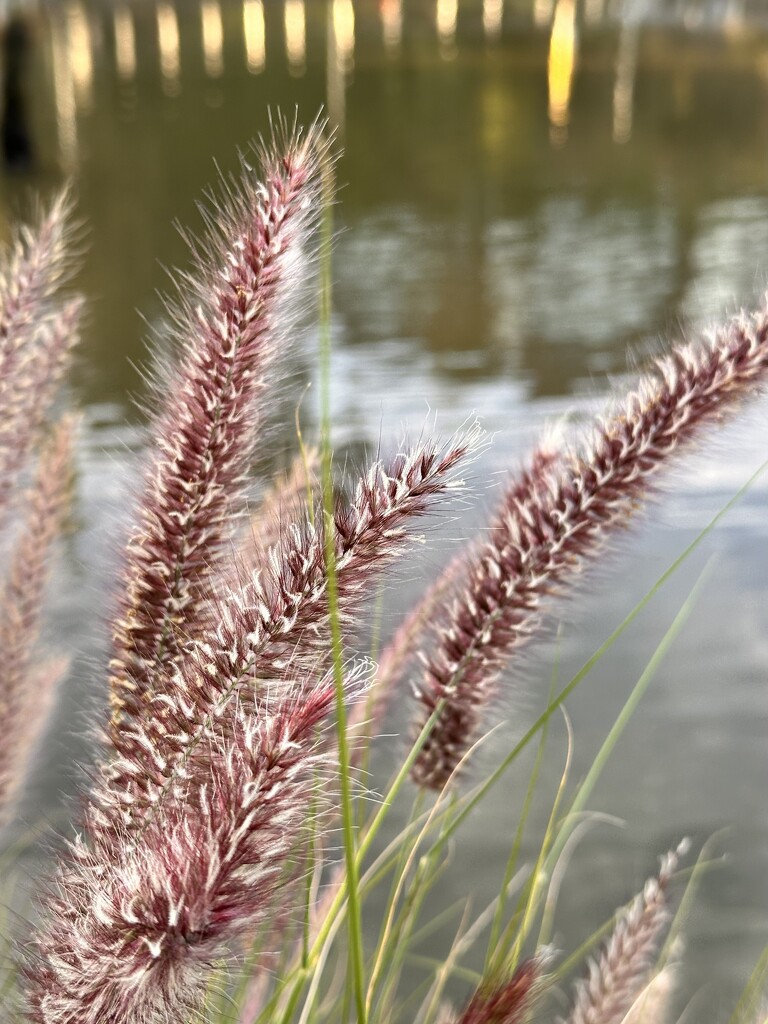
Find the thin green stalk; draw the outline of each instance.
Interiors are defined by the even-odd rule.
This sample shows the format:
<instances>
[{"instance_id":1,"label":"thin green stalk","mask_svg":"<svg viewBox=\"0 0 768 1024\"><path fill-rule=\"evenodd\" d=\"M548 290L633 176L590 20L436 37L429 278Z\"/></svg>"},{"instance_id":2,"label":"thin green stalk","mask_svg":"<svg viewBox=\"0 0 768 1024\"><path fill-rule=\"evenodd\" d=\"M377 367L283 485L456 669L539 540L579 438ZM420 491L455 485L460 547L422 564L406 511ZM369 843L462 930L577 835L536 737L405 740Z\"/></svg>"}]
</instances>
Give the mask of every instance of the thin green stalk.
<instances>
[{"instance_id":1,"label":"thin green stalk","mask_svg":"<svg viewBox=\"0 0 768 1024\"><path fill-rule=\"evenodd\" d=\"M405 959L413 945L413 933L427 897L437 881L442 875L447 866L444 860L438 862L429 852L420 862L414 882L408 894L405 905L399 917L394 930L389 952L385 962L386 968L386 976L378 1002L376 1016L378 1020L392 1020L392 1010Z\"/></svg>"},{"instance_id":2,"label":"thin green stalk","mask_svg":"<svg viewBox=\"0 0 768 1024\"><path fill-rule=\"evenodd\" d=\"M349 948L349 969L352 976L358 1024L366 1024L365 977L361 906L359 896L359 869L356 851L356 840L344 680L343 645L339 605L335 544L334 502L332 472L330 393L331 343L331 247L332 243L331 168L327 163L323 170L323 210L320 265L320 333L322 494L323 498L325 555L333 669L336 701L336 717L342 825L348 906Z\"/></svg>"},{"instance_id":3,"label":"thin green stalk","mask_svg":"<svg viewBox=\"0 0 768 1024\"><path fill-rule=\"evenodd\" d=\"M561 803L569 777L573 744L570 723L566 721L569 727L567 756L535 865L531 873L528 897L522 910L522 918L508 956L504 958L504 951L511 937L509 933L505 935L496 963L497 968L501 974L511 976L517 968L522 955L522 950L538 908L539 898L547 877L546 862L556 834L556 825Z\"/></svg>"},{"instance_id":4,"label":"thin green stalk","mask_svg":"<svg viewBox=\"0 0 768 1024\"><path fill-rule=\"evenodd\" d=\"M305 895L302 934L302 966L307 966L310 942L310 934L313 890L318 861L317 852L319 839L318 828L318 816L319 802L317 798L317 791L320 781L316 773L313 787L308 816L310 832L307 845L308 853L306 868Z\"/></svg>"},{"instance_id":5,"label":"thin green stalk","mask_svg":"<svg viewBox=\"0 0 768 1024\"><path fill-rule=\"evenodd\" d=\"M310 464L309 455L305 444L301 427L300 412L304 397L311 386L311 382L306 385L306 387L295 409L295 426L299 448L306 479L305 487L306 493L307 512L310 524L315 526L315 504L311 481Z\"/></svg>"},{"instance_id":6,"label":"thin green stalk","mask_svg":"<svg viewBox=\"0 0 768 1024\"><path fill-rule=\"evenodd\" d=\"M409 847L405 841L405 831L403 835L403 841L400 845L397 861L394 866L392 882L386 906L386 910L376 946L377 954L371 973L368 997L369 1007L372 1000L379 974L383 968L383 960L386 942L392 926L398 900L416 851L430 820L429 816L422 830ZM412 808L409 825L419 817L423 800L423 793L418 793Z\"/></svg>"},{"instance_id":7,"label":"thin green stalk","mask_svg":"<svg viewBox=\"0 0 768 1024\"><path fill-rule=\"evenodd\" d=\"M365 720L360 737L355 741L362 745L362 754L360 758L360 775L366 776L369 770L373 737L370 730L369 720L373 709L378 699L378 686L375 679L365 702ZM376 663L380 649L384 603L384 587L379 585L374 608L373 629L370 652L371 661ZM364 802L360 800L360 809L357 822L358 829L363 829L365 822L365 809Z\"/></svg>"},{"instance_id":8,"label":"thin green stalk","mask_svg":"<svg viewBox=\"0 0 768 1024\"><path fill-rule=\"evenodd\" d=\"M453 976L468 982L473 988L477 988L485 978L484 974L459 965L455 965L452 972ZM443 964L442 960L418 954L411 954L408 961L415 966L422 966L429 969L433 973L437 974Z\"/></svg>"},{"instance_id":9,"label":"thin green stalk","mask_svg":"<svg viewBox=\"0 0 768 1024\"><path fill-rule=\"evenodd\" d=\"M694 865L690 870L690 877L684 891L677 910L668 931L667 937L659 956L659 962L662 967L666 964L672 954L675 945L694 900L702 874L713 869L719 862L710 855L710 849L718 837L722 836L727 830L723 829L715 833L704 843Z\"/></svg>"},{"instance_id":10,"label":"thin green stalk","mask_svg":"<svg viewBox=\"0 0 768 1024\"><path fill-rule=\"evenodd\" d=\"M437 1010L438 1004L448 979L453 975L461 960L465 956L488 926L492 918L498 897L495 897L475 919L462 935L460 930L455 939L451 949L436 977L432 994L423 1016L426 1023Z\"/></svg>"},{"instance_id":11,"label":"thin green stalk","mask_svg":"<svg viewBox=\"0 0 768 1024\"><path fill-rule=\"evenodd\" d=\"M572 828L558 860L549 875L547 893L542 906L542 916L538 940L536 944L537 948L549 945L553 934L555 914L561 886L567 871L567 867L571 854L571 849L575 850L584 834L596 823L609 824L619 827L625 823L620 819L610 815L594 812L584 815L576 826Z\"/></svg>"},{"instance_id":12,"label":"thin green stalk","mask_svg":"<svg viewBox=\"0 0 768 1024\"><path fill-rule=\"evenodd\" d=\"M518 822L513 842L507 862L504 877L487 947L483 975L489 974L494 957L494 952L498 949L502 928L502 922L506 913L507 903L506 895L509 884L515 872L526 826L533 802L548 737L548 722L543 726L533 768L531 772L521 813ZM550 701L555 690L556 666L552 676L552 686L550 692Z\"/></svg>"},{"instance_id":13,"label":"thin green stalk","mask_svg":"<svg viewBox=\"0 0 768 1024\"><path fill-rule=\"evenodd\" d=\"M656 674L661 663L679 634L693 608L711 567L709 562L695 584L635 685L594 760L571 805L568 817L573 822L583 810L610 756ZM560 830L548 858L547 872L551 870L561 853L572 829L566 824Z\"/></svg>"}]
</instances>

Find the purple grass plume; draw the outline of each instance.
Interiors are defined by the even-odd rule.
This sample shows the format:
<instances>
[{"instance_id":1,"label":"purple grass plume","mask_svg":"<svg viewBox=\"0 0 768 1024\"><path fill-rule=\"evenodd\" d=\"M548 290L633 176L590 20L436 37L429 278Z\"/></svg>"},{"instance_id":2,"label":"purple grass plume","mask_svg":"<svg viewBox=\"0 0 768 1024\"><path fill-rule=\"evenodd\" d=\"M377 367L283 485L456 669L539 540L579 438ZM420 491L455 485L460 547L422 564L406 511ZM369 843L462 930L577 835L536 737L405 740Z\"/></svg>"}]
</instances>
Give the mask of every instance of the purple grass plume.
<instances>
[{"instance_id":1,"label":"purple grass plume","mask_svg":"<svg viewBox=\"0 0 768 1024\"><path fill-rule=\"evenodd\" d=\"M0 825L22 777L26 759L45 722L55 688L66 667L66 659L57 658L41 663L36 649L52 547L60 532L69 501L72 469L73 419L65 416L57 425L41 454L35 477L26 496L22 526L11 553L8 574L0 592L0 765Z\"/></svg>"},{"instance_id":2,"label":"purple grass plume","mask_svg":"<svg viewBox=\"0 0 768 1024\"><path fill-rule=\"evenodd\" d=\"M78 837L48 905L47 920L27 965L27 1013L34 1024L141 1024L186 1019L200 1011L212 965L254 934L281 903L292 898L285 871L292 850L306 834L308 803L317 803L317 779L333 771L333 759L317 734L334 710L333 679L327 674L312 690L280 688L270 691L256 717L240 706L231 708L225 725L211 729L195 754L206 770L187 785L184 801L167 801L135 840L125 835L120 842L93 827L89 844ZM355 694L364 676L355 669L347 680L348 692Z\"/></svg>"},{"instance_id":3,"label":"purple grass plume","mask_svg":"<svg viewBox=\"0 0 768 1024\"><path fill-rule=\"evenodd\" d=\"M658 875L648 880L626 911L621 915L599 958L589 961L587 977L576 983L572 1009L564 1024L621 1024L647 983L660 940L669 922L671 914L668 895L669 884L677 868L679 859L689 848L686 840L662 858Z\"/></svg>"},{"instance_id":4,"label":"purple grass plume","mask_svg":"<svg viewBox=\"0 0 768 1024\"><path fill-rule=\"evenodd\" d=\"M40 217L36 226L19 228L7 249L0 254L0 453L0 528L4 525L19 474L35 444L70 363L72 351L77 341L82 302L78 297L69 298L61 291L73 272L71 252L72 224L72 204L68 192L63 192Z\"/></svg>"},{"instance_id":5,"label":"purple grass plume","mask_svg":"<svg viewBox=\"0 0 768 1024\"><path fill-rule=\"evenodd\" d=\"M129 829L141 824L147 810L186 780L190 753L235 696L256 710L267 682L313 676L329 660L328 605L324 518L319 508L313 518L284 526L280 540L270 549L268 563L251 575L242 588L223 595L217 607L216 624L205 636L190 642L163 692L148 698L145 715L121 726L120 756L110 761L94 797L102 810L101 826L108 829L110 819ZM338 500L333 519L339 607L343 621L352 621L362 602L371 596L373 574L391 565L407 549L410 525L464 485L457 473L484 443L484 433L474 424L440 448L428 440L397 456L390 465L377 461L359 482L351 501Z\"/></svg>"},{"instance_id":6,"label":"purple grass plume","mask_svg":"<svg viewBox=\"0 0 768 1024\"><path fill-rule=\"evenodd\" d=\"M258 429L262 419L260 400L271 382L270 371L276 356L286 344L296 323L295 299L302 292L312 261L312 238L319 213L322 167L331 157L320 121L305 134L280 123L272 141L257 149L258 173L243 159L241 179L214 202L206 236L195 248L195 270L180 280L180 297L171 313L180 356L177 365L162 382L161 406L150 435L152 453L124 572L125 589L115 621L110 739L118 755L123 753L125 733L145 716L148 703L164 688L186 643L203 632L234 526L246 511L248 475L257 453Z\"/></svg>"},{"instance_id":7,"label":"purple grass plume","mask_svg":"<svg viewBox=\"0 0 768 1024\"><path fill-rule=\"evenodd\" d=\"M3 379L11 366L24 359L27 339L34 333L41 318L49 312L49 304L71 273L71 224L72 204L70 194L65 190L52 203L49 209L40 216L37 227L23 226L17 230L0 263L0 365L3 369Z\"/></svg>"},{"instance_id":8,"label":"purple grass plume","mask_svg":"<svg viewBox=\"0 0 768 1024\"><path fill-rule=\"evenodd\" d=\"M532 957L521 964L509 978L479 986L462 1013L449 1017L450 1024L521 1024L528 1019L534 1003L541 990L541 984L546 957Z\"/></svg>"},{"instance_id":9,"label":"purple grass plume","mask_svg":"<svg viewBox=\"0 0 768 1024\"><path fill-rule=\"evenodd\" d=\"M706 423L716 421L760 388L768 370L768 308L751 315L740 315L714 331L706 342L681 345L656 363L656 372L641 379L634 390L610 408L582 444L551 462L536 457L521 481L513 479L490 524L485 542L470 550L462 587L436 623L422 650L424 673L418 692L418 731L438 708L439 714L414 766L413 779L421 786L440 790L476 738L497 678L508 659L539 627L546 599L575 582L583 565L600 550L612 531L622 526L646 497L657 471L679 450L696 438Z\"/></svg>"}]
</instances>

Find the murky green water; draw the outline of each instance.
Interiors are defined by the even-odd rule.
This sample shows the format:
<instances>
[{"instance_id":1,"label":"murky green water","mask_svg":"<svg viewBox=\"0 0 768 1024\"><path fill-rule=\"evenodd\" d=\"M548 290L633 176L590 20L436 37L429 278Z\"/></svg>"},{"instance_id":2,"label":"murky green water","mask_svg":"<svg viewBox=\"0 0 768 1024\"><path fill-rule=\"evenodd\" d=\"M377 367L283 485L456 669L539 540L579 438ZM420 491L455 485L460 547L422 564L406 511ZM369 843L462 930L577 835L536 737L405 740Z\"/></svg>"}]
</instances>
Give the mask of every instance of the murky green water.
<instances>
[{"instance_id":1,"label":"murky green water","mask_svg":"<svg viewBox=\"0 0 768 1024\"><path fill-rule=\"evenodd\" d=\"M324 104L343 141L335 278L333 397L338 443L354 450L423 424L430 408L446 433L477 411L498 441L474 473L479 508L490 501L496 474L512 464L547 419L587 407L613 375L660 337L755 300L765 284L768 261L768 41L760 4L553 2L300 0L67 4L32 15L28 106L35 167L0 182L3 215L9 218L30 186L46 192L66 174L75 176L89 245L80 281L92 304L74 397L86 410L77 534L70 538L54 601L52 629L79 657L30 790L25 815L57 816L72 756L85 757L84 729L101 693L101 624L123 511L134 477L137 415L128 395L142 393L143 322L159 317L164 265L183 262L185 250L170 222L196 223L195 200L214 176L212 160L233 168L235 150L267 125L267 107L294 108L309 121ZM655 857L687 833L699 844L722 828L729 862L705 878L691 918L682 990L699 1020L723 1019L766 941L768 920L768 485L760 482L700 548L592 674L569 707L575 735L574 780L582 776L629 690L705 565L710 569L695 611L610 764L590 807L626 820L625 829L597 821L577 851L562 891L556 943L568 951L590 933L651 871ZM489 764L520 736L542 706L555 660L564 679L576 669L765 457L768 408L763 402L670 477L670 492L582 585L556 643L539 644L509 680L502 709L509 722L489 743ZM473 890L479 908L494 892L523 795L521 774L498 788L491 806L476 816L438 896L443 903ZM470 533L479 511L447 527L387 597L396 608L445 557L445 545ZM290 355L298 383L281 398L289 426L275 436L277 449L290 444L292 408L317 363L312 334ZM544 791L551 791L564 759L564 729L555 728ZM310 430L316 402L311 391L304 405ZM531 836L548 813L542 799Z\"/></svg>"}]
</instances>

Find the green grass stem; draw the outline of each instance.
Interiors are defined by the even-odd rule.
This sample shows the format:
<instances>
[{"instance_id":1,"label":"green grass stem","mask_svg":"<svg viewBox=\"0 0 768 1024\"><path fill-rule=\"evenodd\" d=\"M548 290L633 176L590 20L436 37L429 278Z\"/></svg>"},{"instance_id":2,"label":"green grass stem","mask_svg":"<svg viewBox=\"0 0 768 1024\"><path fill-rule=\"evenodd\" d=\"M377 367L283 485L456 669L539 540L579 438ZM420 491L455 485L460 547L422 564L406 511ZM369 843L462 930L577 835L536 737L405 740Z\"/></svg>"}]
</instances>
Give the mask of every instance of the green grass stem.
<instances>
[{"instance_id":1,"label":"green grass stem","mask_svg":"<svg viewBox=\"0 0 768 1024\"><path fill-rule=\"evenodd\" d=\"M332 659L336 701L336 716L341 812L346 879L345 886L348 904L349 953L358 1024L366 1024L365 971L361 905L359 895L359 870L356 852L356 831L352 793L351 764L347 724L343 645L339 605L335 548L334 496L333 490L330 393L331 351L331 254L333 229L331 195L332 191L332 170L327 162L323 170L323 208L320 259L320 363L321 385L321 451L325 554Z\"/></svg>"}]
</instances>

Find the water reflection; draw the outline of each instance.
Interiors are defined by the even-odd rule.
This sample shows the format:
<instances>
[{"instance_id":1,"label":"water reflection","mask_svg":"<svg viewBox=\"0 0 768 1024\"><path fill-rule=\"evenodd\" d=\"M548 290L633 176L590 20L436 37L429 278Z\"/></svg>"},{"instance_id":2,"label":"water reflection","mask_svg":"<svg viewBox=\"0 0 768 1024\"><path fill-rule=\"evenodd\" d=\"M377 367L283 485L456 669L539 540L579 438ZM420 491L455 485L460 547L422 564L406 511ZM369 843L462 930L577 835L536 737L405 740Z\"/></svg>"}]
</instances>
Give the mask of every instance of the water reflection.
<instances>
[{"instance_id":1,"label":"water reflection","mask_svg":"<svg viewBox=\"0 0 768 1024\"><path fill-rule=\"evenodd\" d=\"M438 38L440 42L442 55L446 58L455 57L455 44L458 14L458 0L437 0L435 11L435 19Z\"/></svg>"},{"instance_id":2,"label":"water reflection","mask_svg":"<svg viewBox=\"0 0 768 1024\"><path fill-rule=\"evenodd\" d=\"M542 27L549 25L551 20L554 6L554 0L534 0L533 9L533 18L535 25Z\"/></svg>"},{"instance_id":3,"label":"water reflection","mask_svg":"<svg viewBox=\"0 0 768 1024\"><path fill-rule=\"evenodd\" d=\"M351 0L332 0L327 19L326 98L328 112L331 122L339 130L339 137L343 138L346 119L346 93L348 77L354 66L355 36L355 14Z\"/></svg>"},{"instance_id":4,"label":"water reflection","mask_svg":"<svg viewBox=\"0 0 768 1024\"><path fill-rule=\"evenodd\" d=\"M443 59L455 59L460 34L471 51L479 36L496 47L507 47L511 61L519 58L520 41L533 25L548 32L547 115L551 141L560 146L570 137L574 82L583 35L599 25L611 27L603 48L592 57L592 69L608 61L613 68L611 137L614 143L628 144L635 127L636 81L640 68L640 39L653 40L661 16L679 15L680 23L706 26L745 48L754 47L754 27L741 4L678 4L672 9L653 0L625 0L620 4L601 0L474 0L425 0L406 6L402 0L383 0L369 5L347 0L278 0L267 6L263 0L191 0L182 6L173 0L118 0L109 8L82 0L70 0L39 15L50 22L51 65L62 165L71 169L79 157L77 116L87 116L94 103L97 50L105 37L114 44L98 54L99 67L111 58L119 81L134 84L142 64L157 59L164 94L179 97L184 64L189 64L191 80L203 74L210 79L221 79L232 64L232 73L262 74L267 66L268 50L281 44L275 56L275 73L282 67L295 77L304 77L309 67L326 68L325 97L313 86L316 104L325 99L333 120L343 127L358 34L368 48L376 35L392 59L400 55L407 32L424 47L429 41L422 31L426 14L434 19L434 43ZM649 57L655 67L669 69L675 88L674 104L684 117L690 115L689 67L676 61L674 52L652 42ZM139 47L138 36L146 33L148 17L154 21L158 47ZM707 56L722 63L725 53L714 51ZM764 71L765 61L762 51L756 57L757 66ZM193 20L197 19L200 45L196 46ZM220 93L207 92L206 100L223 99ZM182 35L182 21L191 25Z\"/></svg>"},{"instance_id":5,"label":"water reflection","mask_svg":"<svg viewBox=\"0 0 768 1024\"><path fill-rule=\"evenodd\" d=\"M358 183L360 207L412 204L417 225L456 215L456 237L445 240L442 275L419 286L444 296L444 307L417 321L425 343L450 354L443 365L458 367L460 348L478 354L492 338L492 354L477 356L477 366L527 368L535 392L570 390L575 380L604 366L619 366L631 331L660 327L681 305L695 313L691 292L701 271L697 249L707 225L700 215L713 190L758 191L764 186L760 139L768 141L764 99L765 47L758 37L744 36L727 49L713 45L711 37L675 36L652 22L652 2L615 5L573 0L521 5L495 0L470 5L454 0L424 0L420 21L402 0L385 0L371 6L340 0L309 4L304 0L240 0L232 7L213 0L183 6L171 0L120 0L109 11L77 1L51 11L38 37L51 67L52 99L46 114L44 78L34 84L39 119L56 123L57 162L67 171L75 170L84 152L93 166L108 167L99 190L104 192L119 167L140 167L145 188L158 195L150 236L155 238L173 181L192 175L167 149L184 154L192 124L200 123L201 85L211 76L238 82L237 90L216 90L215 100L227 99L226 113L205 124L211 145L205 147L220 154L255 131L254 114L275 101L315 113L322 102L347 139L344 179ZM519 302L540 310L537 319L515 313L505 287L488 286L486 237L510 222L526 230ZM557 325L548 326L547 288L576 305L567 333L575 347L553 367L547 364ZM628 248L668 276L665 294L616 247L608 229L614 221L628 233ZM620 8L624 20L591 35L585 21L612 16ZM429 70L446 47L457 50L440 80ZM114 119L138 126L125 144L108 129ZM749 289L762 255L747 246L752 266L740 287ZM658 224L676 221L676 242L654 235ZM627 291L625 309L600 311L600 304ZM551 256L550 235L566 248L563 267ZM570 259L589 271L574 291ZM589 182L591 201L583 206L577 182ZM533 27L534 18L551 19L546 35ZM355 188L344 208L356 217ZM200 184L210 176L202 162L196 173ZM110 76L131 89L110 90ZM413 252L403 252L405 266L415 267ZM175 104L156 104L161 89ZM630 283L615 280L610 260ZM661 186L659 154L668 162ZM455 214L456 190L461 189L461 214ZM661 141L660 125L668 123L670 134ZM644 304L632 289L647 289ZM654 73L640 92L637 81ZM483 75L470 73L484 59ZM269 71L260 84L249 77ZM396 60L405 48L408 65ZM729 60L742 70L733 76Z\"/></svg>"},{"instance_id":6,"label":"water reflection","mask_svg":"<svg viewBox=\"0 0 768 1024\"><path fill-rule=\"evenodd\" d=\"M137 63L135 30L132 12L128 4L117 4L114 11L115 61L120 78L126 81L132 81L136 74Z\"/></svg>"},{"instance_id":7,"label":"water reflection","mask_svg":"<svg viewBox=\"0 0 768 1024\"><path fill-rule=\"evenodd\" d=\"M249 72L256 74L261 73L266 67L266 43L264 9L262 0L244 0L243 7L243 28L245 44L246 59Z\"/></svg>"},{"instance_id":8,"label":"water reflection","mask_svg":"<svg viewBox=\"0 0 768 1024\"><path fill-rule=\"evenodd\" d=\"M495 41L501 35L503 20L504 5L503 0L484 0L483 5L483 26L484 32L489 41Z\"/></svg>"},{"instance_id":9,"label":"water reflection","mask_svg":"<svg viewBox=\"0 0 768 1024\"><path fill-rule=\"evenodd\" d=\"M286 0L284 11L284 22L287 60L292 73L299 75L304 74L306 57L306 20L304 0Z\"/></svg>"},{"instance_id":10,"label":"water reflection","mask_svg":"<svg viewBox=\"0 0 768 1024\"><path fill-rule=\"evenodd\" d=\"M224 60L223 53L224 33L221 8L217 0L201 0L201 18L202 42L206 75L212 78L219 78L224 72Z\"/></svg>"},{"instance_id":11,"label":"water reflection","mask_svg":"<svg viewBox=\"0 0 768 1024\"><path fill-rule=\"evenodd\" d=\"M177 13L170 0L159 0L156 13L160 66L164 92L171 97L179 94L180 88L181 61L180 56L180 37Z\"/></svg>"},{"instance_id":12,"label":"water reflection","mask_svg":"<svg viewBox=\"0 0 768 1024\"><path fill-rule=\"evenodd\" d=\"M562 144L567 137L567 129L570 118L570 106L572 86L577 53L576 10L576 0L557 0L552 25L548 62L549 116L552 132L552 139L555 144Z\"/></svg>"},{"instance_id":13,"label":"water reflection","mask_svg":"<svg viewBox=\"0 0 768 1024\"><path fill-rule=\"evenodd\" d=\"M332 10L333 41L335 62L343 73L348 74L352 69L354 65L355 35L355 11L351 0L333 0Z\"/></svg>"},{"instance_id":14,"label":"water reflection","mask_svg":"<svg viewBox=\"0 0 768 1024\"><path fill-rule=\"evenodd\" d=\"M397 55L401 45L403 25L402 0L381 0L380 6L383 40L386 51L392 55Z\"/></svg>"},{"instance_id":15,"label":"water reflection","mask_svg":"<svg viewBox=\"0 0 768 1024\"><path fill-rule=\"evenodd\" d=\"M59 155L63 170L68 173L73 171L77 163L79 146L78 141L77 109L72 68L68 55L66 27L61 17L53 17L50 27L51 62L53 74L53 84Z\"/></svg>"},{"instance_id":16,"label":"water reflection","mask_svg":"<svg viewBox=\"0 0 768 1024\"><path fill-rule=\"evenodd\" d=\"M31 170L34 160L34 148L31 132L27 94L29 61L31 42L29 25L23 16L17 12L11 18L2 37L2 97L0 106L2 122L2 156L5 167L11 171L22 172Z\"/></svg>"},{"instance_id":17,"label":"water reflection","mask_svg":"<svg viewBox=\"0 0 768 1024\"><path fill-rule=\"evenodd\" d=\"M587 25L594 25L600 22L604 13L605 0L584 0L584 20Z\"/></svg>"},{"instance_id":18,"label":"water reflection","mask_svg":"<svg viewBox=\"0 0 768 1024\"><path fill-rule=\"evenodd\" d=\"M92 106L93 72L92 37L88 17L82 3L69 2L65 8L68 48L68 59L76 92L77 101L83 112L87 112Z\"/></svg>"}]
</instances>

